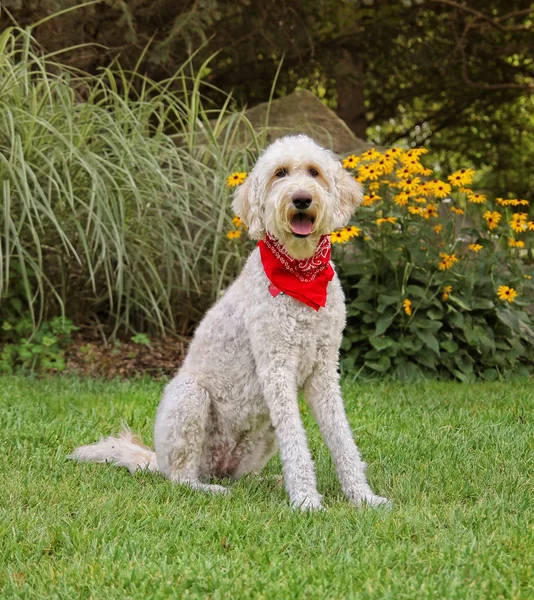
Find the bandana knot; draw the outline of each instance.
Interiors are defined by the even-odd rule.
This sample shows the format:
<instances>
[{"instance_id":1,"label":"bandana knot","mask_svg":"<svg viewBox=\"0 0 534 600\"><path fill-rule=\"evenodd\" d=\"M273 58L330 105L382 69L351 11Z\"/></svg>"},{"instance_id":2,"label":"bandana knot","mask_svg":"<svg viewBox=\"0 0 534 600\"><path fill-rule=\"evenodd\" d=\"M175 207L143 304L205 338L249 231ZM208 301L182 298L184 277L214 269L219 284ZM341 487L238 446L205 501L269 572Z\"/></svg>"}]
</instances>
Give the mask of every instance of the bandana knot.
<instances>
[{"instance_id":1,"label":"bandana knot","mask_svg":"<svg viewBox=\"0 0 534 600\"><path fill-rule=\"evenodd\" d=\"M326 305L327 293L327 286L334 276L334 269L330 263L331 251L330 239L328 235L322 236L312 258L300 260L292 258L280 241L269 234L258 243L262 264L266 275L270 282L269 291L273 296L284 293L302 302L316 310Z\"/></svg>"}]
</instances>

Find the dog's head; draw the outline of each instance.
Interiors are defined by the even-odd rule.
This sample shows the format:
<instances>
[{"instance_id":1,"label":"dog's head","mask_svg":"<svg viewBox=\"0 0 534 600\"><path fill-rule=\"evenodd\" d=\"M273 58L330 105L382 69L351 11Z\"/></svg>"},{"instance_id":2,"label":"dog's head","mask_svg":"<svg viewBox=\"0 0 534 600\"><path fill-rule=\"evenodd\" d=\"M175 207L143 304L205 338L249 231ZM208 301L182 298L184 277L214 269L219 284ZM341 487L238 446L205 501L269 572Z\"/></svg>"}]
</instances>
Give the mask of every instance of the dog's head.
<instances>
[{"instance_id":1,"label":"dog's head","mask_svg":"<svg viewBox=\"0 0 534 600\"><path fill-rule=\"evenodd\" d=\"M321 147L305 135L282 137L268 147L260 157L244 183L236 192L233 203L233 210L246 224L253 239L261 239L267 232L281 241L290 255L297 259L309 258L313 255L321 236L330 233L333 229L345 226L363 197L360 184L346 171L332 152Z\"/></svg>"}]
</instances>

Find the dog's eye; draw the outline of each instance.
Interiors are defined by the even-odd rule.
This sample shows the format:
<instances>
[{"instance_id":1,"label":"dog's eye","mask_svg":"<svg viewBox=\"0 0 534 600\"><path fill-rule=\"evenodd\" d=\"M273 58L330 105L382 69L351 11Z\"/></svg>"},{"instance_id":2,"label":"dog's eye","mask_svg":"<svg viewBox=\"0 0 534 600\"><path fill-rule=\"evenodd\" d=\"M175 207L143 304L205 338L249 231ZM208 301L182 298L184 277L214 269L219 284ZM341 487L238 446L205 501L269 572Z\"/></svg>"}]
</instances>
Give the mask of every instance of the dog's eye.
<instances>
[{"instance_id":1,"label":"dog's eye","mask_svg":"<svg viewBox=\"0 0 534 600\"><path fill-rule=\"evenodd\" d=\"M316 177L320 174L319 173L315 168L311 168L310 167L309 172L312 177Z\"/></svg>"},{"instance_id":2,"label":"dog's eye","mask_svg":"<svg viewBox=\"0 0 534 600\"><path fill-rule=\"evenodd\" d=\"M280 178L285 177L288 173L286 169L285 168L281 168L276 171L275 176Z\"/></svg>"}]
</instances>

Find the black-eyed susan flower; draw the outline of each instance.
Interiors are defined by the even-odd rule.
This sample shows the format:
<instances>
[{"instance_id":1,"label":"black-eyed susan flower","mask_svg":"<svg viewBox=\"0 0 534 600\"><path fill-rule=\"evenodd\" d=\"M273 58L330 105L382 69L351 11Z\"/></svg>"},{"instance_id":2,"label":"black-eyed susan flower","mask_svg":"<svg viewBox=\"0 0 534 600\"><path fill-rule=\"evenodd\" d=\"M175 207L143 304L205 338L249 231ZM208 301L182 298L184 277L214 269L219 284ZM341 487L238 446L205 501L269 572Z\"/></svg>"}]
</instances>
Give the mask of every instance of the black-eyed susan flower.
<instances>
[{"instance_id":1,"label":"black-eyed susan flower","mask_svg":"<svg viewBox=\"0 0 534 600\"><path fill-rule=\"evenodd\" d=\"M458 260L455 254L440 253L439 255L442 260L439 262L438 266L440 270L446 270L451 269Z\"/></svg>"},{"instance_id":2,"label":"black-eyed susan flower","mask_svg":"<svg viewBox=\"0 0 534 600\"><path fill-rule=\"evenodd\" d=\"M363 202L363 206L367 206L365 207L371 206L376 202L382 199L383 198L379 195L373 192L370 193L365 195L364 194Z\"/></svg>"},{"instance_id":3,"label":"black-eyed susan flower","mask_svg":"<svg viewBox=\"0 0 534 600\"><path fill-rule=\"evenodd\" d=\"M408 212L413 215L424 216L424 209L423 207L409 206L408 208Z\"/></svg>"},{"instance_id":4,"label":"black-eyed susan flower","mask_svg":"<svg viewBox=\"0 0 534 600\"><path fill-rule=\"evenodd\" d=\"M242 184L246 178L248 173L244 172L236 172L232 174L227 178L227 185L230 187L235 187Z\"/></svg>"},{"instance_id":5,"label":"black-eyed susan flower","mask_svg":"<svg viewBox=\"0 0 534 600\"><path fill-rule=\"evenodd\" d=\"M476 172L472 169L462 169L455 172L448 177L449 182L453 185L457 187L468 185L472 183L473 177Z\"/></svg>"},{"instance_id":6,"label":"black-eyed susan flower","mask_svg":"<svg viewBox=\"0 0 534 600\"><path fill-rule=\"evenodd\" d=\"M235 230L233 231L228 231L226 235L227 238L232 240L237 239L241 237L241 231Z\"/></svg>"},{"instance_id":7,"label":"black-eyed susan flower","mask_svg":"<svg viewBox=\"0 0 534 600\"><path fill-rule=\"evenodd\" d=\"M441 233L443 226L440 224L437 225L433 227L434 231L437 234Z\"/></svg>"},{"instance_id":8,"label":"black-eyed susan flower","mask_svg":"<svg viewBox=\"0 0 534 600\"><path fill-rule=\"evenodd\" d=\"M336 243L340 244L345 243L351 239L345 230L338 230L331 233L330 236L331 243Z\"/></svg>"},{"instance_id":9,"label":"black-eyed susan flower","mask_svg":"<svg viewBox=\"0 0 534 600\"><path fill-rule=\"evenodd\" d=\"M458 215L462 215L464 214L464 210L463 209L452 206L450 208L451 212L452 212Z\"/></svg>"},{"instance_id":10,"label":"black-eyed susan flower","mask_svg":"<svg viewBox=\"0 0 534 600\"><path fill-rule=\"evenodd\" d=\"M232 222L233 224L236 228L245 227L244 223L240 218L240 217L236 215L232 218Z\"/></svg>"},{"instance_id":11,"label":"black-eyed susan flower","mask_svg":"<svg viewBox=\"0 0 534 600\"><path fill-rule=\"evenodd\" d=\"M515 299L518 295L515 289L508 286L501 285L497 290L497 294L500 300L506 301L510 303L515 301Z\"/></svg>"},{"instance_id":12,"label":"black-eyed susan flower","mask_svg":"<svg viewBox=\"0 0 534 600\"><path fill-rule=\"evenodd\" d=\"M448 285L443 287L442 299L443 301L447 301L449 297L449 295L452 291L452 285Z\"/></svg>"},{"instance_id":13,"label":"black-eyed susan flower","mask_svg":"<svg viewBox=\"0 0 534 600\"><path fill-rule=\"evenodd\" d=\"M483 215L483 217L486 221L487 225L490 230L493 230L497 228L499 223L502 218L502 214L496 211L486 211Z\"/></svg>"},{"instance_id":14,"label":"black-eyed susan flower","mask_svg":"<svg viewBox=\"0 0 534 600\"><path fill-rule=\"evenodd\" d=\"M518 248L524 248L525 246L525 244L523 240L516 240L513 238L508 238L508 241L509 247Z\"/></svg>"},{"instance_id":15,"label":"black-eyed susan flower","mask_svg":"<svg viewBox=\"0 0 534 600\"><path fill-rule=\"evenodd\" d=\"M417 191L420 185L421 181L419 177L410 178L397 182L397 186L408 193L413 194Z\"/></svg>"},{"instance_id":16,"label":"black-eyed susan flower","mask_svg":"<svg viewBox=\"0 0 534 600\"><path fill-rule=\"evenodd\" d=\"M407 298L403 300L403 308L405 313L409 316L411 316L413 311L412 306L412 302Z\"/></svg>"},{"instance_id":17,"label":"black-eyed susan flower","mask_svg":"<svg viewBox=\"0 0 534 600\"><path fill-rule=\"evenodd\" d=\"M451 185L447 183L440 180L433 180L429 185L431 191L436 198L446 198L451 192Z\"/></svg>"},{"instance_id":18,"label":"black-eyed susan flower","mask_svg":"<svg viewBox=\"0 0 534 600\"><path fill-rule=\"evenodd\" d=\"M468 201L472 203L478 204L482 204L486 201L486 197L484 194L474 193L470 193L472 194L468 194Z\"/></svg>"},{"instance_id":19,"label":"black-eyed susan flower","mask_svg":"<svg viewBox=\"0 0 534 600\"><path fill-rule=\"evenodd\" d=\"M381 156L380 152L373 148L372 148L360 154L360 159L363 160L368 161L375 160Z\"/></svg>"},{"instance_id":20,"label":"black-eyed susan flower","mask_svg":"<svg viewBox=\"0 0 534 600\"><path fill-rule=\"evenodd\" d=\"M429 204L424 208L424 212L423 215L426 219L433 218L437 218L438 216L438 209L436 204Z\"/></svg>"},{"instance_id":21,"label":"black-eyed susan flower","mask_svg":"<svg viewBox=\"0 0 534 600\"><path fill-rule=\"evenodd\" d=\"M386 224L396 224L397 220L397 218L395 217L387 217L385 218L379 218L375 221L377 225Z\"/></svg>"},{"instance_id":22,"label":"black-eyed susan flower","mask_svg":"<svg viewBox=\"0 0 534 600\"><path fill-rule=\"evenodd\" d=\"M346 227L343 231L349 236L349 239L352 239L353 237L357 237L361 234L361 229L353 225L351 225Z\"/></svg>"},{"instance_id":23,"label":"black-eyed susan flower","mask_svg":"<svg viewBox=\"0 0 534 600\"><path fill-rule=\"evenodd\" d=\"M525 232L528 228L527 220L528 214L526 213L515 213L512 215L512 219L509 223L510 228L514 231L518 233Z\"/></svg>"},{"instance_id":24,"label":"black-eyed susan flower","mask_svg":"<svg viewBox=\"0 0 534 600\"><path fill-rule=\"evenodd\" d=\"M408 203L410 196L404 191L394 196L394 203L399 206L406 206Z\"/></svg>"},{"instance_id":25,"label":"black-eyed susan flower","mask_svg":"<svg viewBox=\"0 0 534 600\"><path fill-rule=\"evenodd\" d=\"M354 169L358 164L360 162L360 158L355 155L351 155L342 160L342 166L347 169Z\"/></svg>"},{"instance_id":26,"label":"black-eyed susan flower","mask_svg":"<svg viewBox=\"0 0 534 600\"><path fill-rule=\"evenodd\" d=\"M483 249L483 246L479 244L470 244L468 247L468 249L476 253Z\"/></svg>"}]
</instances>

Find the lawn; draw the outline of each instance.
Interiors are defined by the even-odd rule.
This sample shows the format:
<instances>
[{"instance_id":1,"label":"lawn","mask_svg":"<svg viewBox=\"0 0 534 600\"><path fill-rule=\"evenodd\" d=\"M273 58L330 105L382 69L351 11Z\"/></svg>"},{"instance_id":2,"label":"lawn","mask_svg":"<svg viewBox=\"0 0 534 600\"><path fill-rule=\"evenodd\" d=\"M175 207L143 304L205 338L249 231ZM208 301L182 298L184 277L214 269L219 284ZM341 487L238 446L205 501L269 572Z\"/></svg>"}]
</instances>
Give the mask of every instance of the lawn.
<instances>
[{"instance_id":1,"label":"lawn","mask_svg":"<svg viewBox=\"0 0 534 600\"><path fill-rule=\"evenodd\" d=\"M308 515L292 511L278 477L281 471L278 459L271 462L263 477L229 483L232 493L227 497L211 497L176 486L157 475L141 472L132 477L127 471L108 466L72 463L65 457L76 446L117 430L124 420L151 443L153 418L163 384L155 382L103 382L60 378L41 381L10 377L0 379L0 415L2 452L0 456L0 598L72 599L157 598L360 598L365 599L534 598L534 510L532 477L534 469L534 387L532 383L452 384L445 383L344 385L347 410L375 492L393 499L394 509L355 509L344 501L327 451L307 410L303 409L326 511Z\"/></svg>"}]
</instances>

